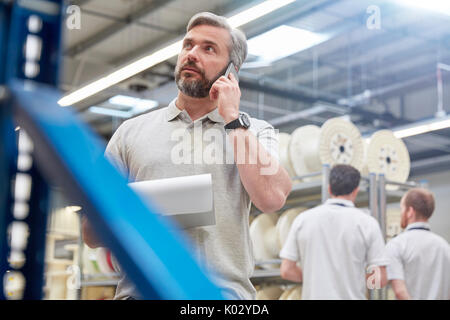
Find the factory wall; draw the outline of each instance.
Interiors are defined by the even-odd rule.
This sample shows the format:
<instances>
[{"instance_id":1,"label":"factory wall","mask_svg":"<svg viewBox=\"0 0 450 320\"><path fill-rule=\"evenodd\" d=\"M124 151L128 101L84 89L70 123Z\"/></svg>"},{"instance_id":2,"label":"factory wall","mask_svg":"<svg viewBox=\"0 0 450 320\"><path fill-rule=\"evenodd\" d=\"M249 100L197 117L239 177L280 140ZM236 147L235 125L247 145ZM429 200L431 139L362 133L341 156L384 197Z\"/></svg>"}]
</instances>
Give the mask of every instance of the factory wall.
<instances>
[{"instance_id":1,"label":"factory wall","mask_svg":"<svg viewBox=\"0 0 450 320\"><path fill-rule=\"evenodd\" d=\"M434 213L430 220L430 223L432 231L438 234L450 242L450 171L444 171L426 175L414 177L414 180L418 181L421 180L428 180L429 189L434 193L435 197L436 204L436 208Z\"/></svg>"}]
</instances>

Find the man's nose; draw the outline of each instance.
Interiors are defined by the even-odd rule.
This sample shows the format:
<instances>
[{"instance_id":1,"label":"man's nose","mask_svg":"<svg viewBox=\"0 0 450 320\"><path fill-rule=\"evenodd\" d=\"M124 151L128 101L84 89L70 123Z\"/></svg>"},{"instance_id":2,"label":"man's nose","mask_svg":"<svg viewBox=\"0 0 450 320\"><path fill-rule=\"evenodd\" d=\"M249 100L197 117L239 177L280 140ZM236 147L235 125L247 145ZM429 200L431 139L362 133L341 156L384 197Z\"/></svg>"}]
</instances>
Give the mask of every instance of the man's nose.
<instances>
[{"instance_id":1,"label":"man's nose","mask_svg":"<svg viewBox=\"0 0 450 320\"><path fill-rule=\"evenodd\" d=\"M199 47L198 46L194 46L191 50L188 51L187 57L189 61L196 61L194 62L198 61L198 51Z\"/></svg>"}]
</instances>

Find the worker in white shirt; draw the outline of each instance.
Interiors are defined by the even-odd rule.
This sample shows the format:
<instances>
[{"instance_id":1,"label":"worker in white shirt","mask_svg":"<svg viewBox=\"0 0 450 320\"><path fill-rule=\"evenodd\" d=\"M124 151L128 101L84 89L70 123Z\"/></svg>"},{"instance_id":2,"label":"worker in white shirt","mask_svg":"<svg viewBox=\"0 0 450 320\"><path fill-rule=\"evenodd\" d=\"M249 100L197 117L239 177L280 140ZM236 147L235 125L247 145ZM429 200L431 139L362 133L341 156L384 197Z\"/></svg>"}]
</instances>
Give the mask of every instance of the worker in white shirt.
<instances>
[{"instance_id":1,"label":"worker in white shirt","mask_svg":"<svg viewBox=\"0 0 450 320\"><path fill-rule=\"evenodd\" d=\"M372 283L370 289L378 289L387 285L386 270L387 259L385 255L385 245L378 222L370 215L355 207L354 203L359 190L360 174L358 170L348 165L336 165L331 169L329 181L329 192L331 197L323 204L302 213L294 220L286 241L280 253L282 259L281 270L281 276L285 279L297 282L302 282L302 299L317 300L330 299L361 300L366 299L367 284Z\"/></svg>"},{"instance_id":2,"label":"worker in white shirt","mask_svg":"<svg viewBox=\"0 0 450 320\"><path fill-rule=\"evenodd\" d=\"M397 299L450 300L450 245L446 240L431 231L428 221L434 211L435 205L433 194L425 189L416 188L410 190L403 196L400 204L401 208L401 227L406 228L404 232L389 241L386 247L389 260L389 265L387 269L387 274Z\"/></svg>"}]
</instances>

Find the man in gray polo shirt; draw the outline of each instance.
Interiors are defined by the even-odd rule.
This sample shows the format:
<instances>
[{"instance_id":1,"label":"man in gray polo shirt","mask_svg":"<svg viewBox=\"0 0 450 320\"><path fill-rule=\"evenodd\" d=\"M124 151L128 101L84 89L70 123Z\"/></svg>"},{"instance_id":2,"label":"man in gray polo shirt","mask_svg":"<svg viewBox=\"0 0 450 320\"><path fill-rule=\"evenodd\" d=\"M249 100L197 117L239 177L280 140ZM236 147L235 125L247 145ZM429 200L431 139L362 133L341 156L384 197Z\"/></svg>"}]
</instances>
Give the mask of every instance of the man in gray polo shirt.
<instances>
[{"instance_id":1,"label":"man in gray polo shirt","mask_svg":"<svg viewBox=\"0 0 450 320\"><path fill-rule=\"evenodd\" d=\"M273 127L264 121L252 118L239 111L240 91L237 79L231 72L228 77L222 76L231 62L239 69L246 57L247 47L245 36L239 31L230 27L225 18L209 13L201 13L194 16L189 22L175 71L176 84L179 90L178 95L166 108L151 112L124 122L113 135L106 149L106 155L120 167L131 181L138 181L208 173L212 174L216 225L192 228L185 230L195 249L196 258L215 274L217 284L224 289L226 297L234 299L253 299L256 291L249 280L254 268L254 262L248 222L251 203L264 212L275 212L283 206L292 186L288 174L278 163L277 155L278 149L277 140ZM140 298L132 285L124 275L117 288L115 299ZM101 246L88 222L83 222L83 238L90 247Z\"/></svg>"}]
</instances>

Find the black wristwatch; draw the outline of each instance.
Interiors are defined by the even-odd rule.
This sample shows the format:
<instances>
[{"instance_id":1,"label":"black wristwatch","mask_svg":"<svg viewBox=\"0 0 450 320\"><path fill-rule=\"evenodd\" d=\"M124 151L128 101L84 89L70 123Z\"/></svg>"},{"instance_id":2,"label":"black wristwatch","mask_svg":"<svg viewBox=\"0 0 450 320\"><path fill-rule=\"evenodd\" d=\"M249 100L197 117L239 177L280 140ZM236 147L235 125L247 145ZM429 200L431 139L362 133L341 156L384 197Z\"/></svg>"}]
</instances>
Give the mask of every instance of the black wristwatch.
<instances>
[{"instance_id":1,"label":"black wristwatch","mask_svg":"<svg viewBox=\"0 0 450 320\"><path fill-rule=\"evenodd\" d=\"M250 127L250 123L249 119L247 115L243 113L239 113L239 117L236 119L230 122L224 126L227 131L227 129L231 129L242 128L247 129Z\"/></svg>"}]
</instances>

